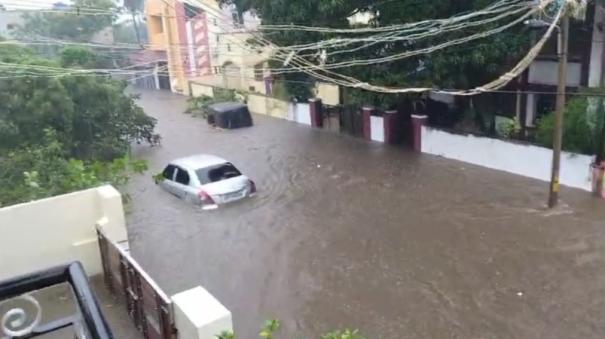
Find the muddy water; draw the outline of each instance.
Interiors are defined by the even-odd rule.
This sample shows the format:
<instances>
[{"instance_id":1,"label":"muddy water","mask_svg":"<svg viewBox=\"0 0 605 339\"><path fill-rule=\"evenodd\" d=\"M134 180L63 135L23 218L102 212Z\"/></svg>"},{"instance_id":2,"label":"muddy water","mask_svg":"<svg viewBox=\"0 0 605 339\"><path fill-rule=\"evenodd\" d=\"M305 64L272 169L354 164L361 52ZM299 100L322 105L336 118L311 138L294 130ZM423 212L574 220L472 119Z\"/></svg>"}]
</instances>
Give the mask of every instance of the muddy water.
<instances>
[{"instance_id":1,"label":"muddy water","mask_svg":"<svg viewBox=\"0 0 605 339\"><path fill-rule=\"evenodd\" d=\"M314 337L333 328L356 327L371 338L605 338L605 204L580 191L565 189L562 197L566 207L553 216L541 209L547 187L545 183L440 158L423 155L316 130L277 119L255 116L256 127L234 131L211 130L204 121L183 114L184 98L164 92L145 92L140 103L148 113L158 118L164 146L156 149L139 148L136 153L150 160L151 169L158 172L172 158L199 153L212 153L229 159L258 183L259 191L257 198L217 210L202 212L157 189L149 175L135 179L130 190L135 203L128 218L133 253L167 291L171 293L202 284L233 312L235 326L241 338L254 338L263 319L281 318L283 338Z\"/></svg>"}]
</instances>

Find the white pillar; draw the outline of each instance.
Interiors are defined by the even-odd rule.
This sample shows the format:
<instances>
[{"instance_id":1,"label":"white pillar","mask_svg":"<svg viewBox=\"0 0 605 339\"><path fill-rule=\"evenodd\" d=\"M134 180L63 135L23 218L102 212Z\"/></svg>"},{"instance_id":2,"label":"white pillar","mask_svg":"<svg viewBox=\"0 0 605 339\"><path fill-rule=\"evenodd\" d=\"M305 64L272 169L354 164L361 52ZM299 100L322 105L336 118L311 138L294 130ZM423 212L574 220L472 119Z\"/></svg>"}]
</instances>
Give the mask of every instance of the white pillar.
<instances>
[{"instance_id":1,"label":"white pillar","mask_svg":"<svg viewBox=\"0 0 605 339\"><path fill-rule=\"evenodd\" d=\"M177 294L172 297L174 312L174 319L178 334L178 339L216 339L216 336L224 331L233 331L232 317L231 312L226 308L215 298L210 293L200 286Z\"/></svg>"},{"instance_id":2,"label":"white pillar","mask_svg":"<svg viewBox=\"0 0 605 339\"><path fill-rule=\"evenodd\" d=\"M605 46L604 40L605 38L605 28L602 24L605 20L605 16L604 9L599 4L595 4L595 13L592 40L589 74L588 85L590 87L598 87L602 85L602 72L603 54Z\"/></svg>"},{"instance_id":3,"label":"white pillar","mask_svg":"<svg viewBox=\"0 0 605 339\"><path fill-rule=\"evenodd\" d=\"M117 243L128 242L128 237L121 194L113 187L109 185L96 188L98 208L101 213L97 222L97 226L102 228L106 236L113 241Z\"/></svg>"},{"instance_id":4,"label":"white pillar","mask_svg":"<svg viewBox=\"0 0 605 339\"><path fill-rule=\"evenodd\" d=\"M533 127L534 125L534 120L536 109L536 95L533 93L529 93L528 95L527 93L526 114L526 118L525 125L529 127Z\"/></svg>"}]
</instances>

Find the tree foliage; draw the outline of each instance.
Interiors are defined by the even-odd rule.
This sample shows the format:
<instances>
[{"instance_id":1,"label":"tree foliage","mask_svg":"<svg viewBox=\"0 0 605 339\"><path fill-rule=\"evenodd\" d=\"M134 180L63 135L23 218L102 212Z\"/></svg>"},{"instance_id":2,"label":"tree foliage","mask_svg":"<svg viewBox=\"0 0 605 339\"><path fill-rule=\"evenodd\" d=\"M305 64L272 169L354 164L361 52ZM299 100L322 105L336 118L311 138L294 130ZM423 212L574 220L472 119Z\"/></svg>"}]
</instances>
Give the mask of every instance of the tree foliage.
<instances>
[{"instance_id":1,"label":"tree foliage","mask_svg":"<svg viewBox=\"0 0 605 339\"><path fill-rule=\"evenodd\" d=\"M277 332L279 331L281 324L279 320L268 320L262 327L259 334L260 338L267 339L278 339ZM340 330L321 335L321 339L365 339L359 332L358 330L350 330L349 329L342 331ZM231 331L224 331L216 336L217 339L235 339L238 337Z\"/></svg>"},{"instance_id":2,"label":"tree foliage","mask_svg":"<svg viewBox=\"0 0 605 339\"><path fill-rule=\"evenodd\" d=\"M0 156L0 207L8 205L47 197L93 187L107 183L121 188L128 182L130 173L140 173L146 170L146 162L139 160L133 160L125 155L110 161L88 160L81 160L69 157L63 145L58 141L56 133L51 129L47 129L42 143L32 146L27 146L6 152Z\"/></svg>"},{"instance_id":3,"label":"tree foliage","mask_svg":"<svg viewBox=\"0 0 605 339\"><path fill-rule=\"evenodd\" d=\"M80 8L88 8L92 7L96 9L106 10L110 10L114 8L114 1L110 0L74 0L70 8L64 10L64 13L28 13L24 15L25 23L21 29L20 34L26 36L40 36L60 39L73 40L87 42L94 36L94 34L111 25L115 18L113 15L93 15L79 14Z\"/></svg>"},{"instance_id":4,"label":"tree foliage","mask_svg":"<svg viewBox=\"0 0 605 339\"><path fill-rule=\"evenodd\" d=\"M569 101L566 106L564 114L563 135L563 149L572 152L594 155L595 154L602 159L605 157L605 101L603 97L600 96L596 97L577 97ZM555 113L550 113L538 121L537 141L544 146L551 148L553 144L553 136Z\"/></svg>"},{"instance_id":5,"label":"tree foliage","mask_svg":"<svg viewBox=\"0 0 605 339\"><path fill-rule=\"evenodd\" d=\"M139 37L143 42L148 41L148 37L147 26L145 22L139 22L138 17L136 26L133 21L129 22L123 22L118 24L114 24L113 29L114 40L116 43L135 44L139 44ZM139 34L138 38L135 30L138 30Z\"/></svg>"},{"instance_id":6,"label":"tree foliage","mask_svg":"<svg viewBox=\"0 0 605 339\"><path fill-rule=\"evenodd\" d=\"M338 70L348 75L352 75L364 81L387 86L434 86L442 88L471 88L494 79L509 69L529 45L530 35L525 32L521 33L522 25L487 38L478 40L427 55L371 66L358 66ZM254 10L261 18L263 24L297 24L311 26L326 26L338 28L349 27L348 17L358 12L371 12L375 17L369 24L373 26L386 26L447 17L484 8L493 2L492 0L426 1L410 0L288 0L219 0L224 5L236 5L241 11ZM309 43L322 39L337 38L338 34L292 31L268 32L265 37L278 45L293 45ZM362 59L388 56L409 49L405 42L396 42L376 48L370 48L358 51L350 55L338 55L331 62L354 59ZM359 90L349 90L349 96L369 103L380 102L383 106L396 103L414 95L382 95ZM299 82L285 82L286 86L296 94L305 93L301 88L300 80L313 82L309 76L300 73L280 76L279 80L295 80ZM485 26L465 29L440 36L439 41L444 41L486 29L491 26ZM436 44L436 40L430 38L416 44L413 48L420 48Z\"/></svg>"},{"instance_id":7,"label":"tree foliage","mask_svg":"<svg viewBox=\"0 0 605 339\"><path fill-rule=\"evenodd\" d=\"M70 67L87 68L97 68L97 55L91 50L87 48L83 47L69 47L63 49L60 54L60 60L61 66L66 68Z\"/></svg>"},{"instance_id":8,"label":"tree foliage","mask_svg":"<svg viewBox=\"0 0 605 339\"><path fill-rule=\"evenodd\" d=\"M63 53L61 60L43 59L30 50L11 45L3 45L0 55L0 61L17 64L14 70L1 69L0 76L6 77L0 81L0 169L0 204L4 205L67 192L108 182L118 185L123 184L132 170L141 171L141 165L126 159L131 144L145 142L153 144L160 140L154 131L156 120L146 115L136 104L134 96L125 94L126 84L101 74L79 76L47 74L41 66L53 66L53 73L63 65L84 68L97 59L87 51L73 50Z\"/></svg>"}]
</instances>

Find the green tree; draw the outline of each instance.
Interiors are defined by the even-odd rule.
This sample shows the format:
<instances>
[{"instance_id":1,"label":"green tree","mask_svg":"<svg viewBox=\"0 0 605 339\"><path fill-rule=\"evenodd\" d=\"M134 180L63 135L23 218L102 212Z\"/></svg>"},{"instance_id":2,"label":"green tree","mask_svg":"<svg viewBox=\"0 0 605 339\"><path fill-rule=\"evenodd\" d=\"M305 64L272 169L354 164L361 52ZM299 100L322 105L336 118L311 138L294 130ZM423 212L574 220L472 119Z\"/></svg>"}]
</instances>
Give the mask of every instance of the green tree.
<instances>
[{"instance_id":1,"label":"green tree","mask_svg":"<svg viewBox=\"0 0 605 339\"><path fill-rule=\"evenodd\" d=\"M87 42L92 38L94 34L111 25L116 17L114 14L98 11L110 11L115 8L113 0L74 0L70 8L65 10L60 13L55 12L51 13L28 13L24 15L25 23L20 30L20 34L24 36L40 36L54 38ZM99 14L93 15L85 10L89 8L94 8Z\"/></svg>"},{"instance_id":2,"label":"green tree","mask_svg":"<svg viewBox=\"0 0 605 339\"><path fill-rule=\"evenodd\" d=\"M96 67L97 63L97 55L91 50L87 48L81 47L69 47L62 50L60 56L60 62L62 67L94 68Z\"/></svg>"},{"instance_id":3,"label":"green tree","mask_svg":"<svg viewBox=\"0 0 605 339\"><path fill-rule=\"evenodd\" d=\"M604 98L600 96L592 97L575 97L567 103L564 114L563 137L563 149L568 151L592 155L596 155L602 160L605 156L605 102ZM544 146L551 148L553 144L554 114L550 113L542 118L538 123L537 135L536 136L538 142Z\"/></svg>"},{"instance_id":4,"label":"green tree","mask_svg":"<svg viewBox=\"0 0 605 339\"><path fill-rule=\"evenodd\" d=\"M64 150L63 146L57 139L56 133L52 130L48 129L44 138L44 142L39 145L17 149L0 156L0 207L12 204L38 199L106 184L111 184L121 189L129 180L131 173L141 173L147 169L145 161L133 160L126 156L107 161L80 160L68 157Z\"/></svg>"},{"instance_id":5,"label":"green tree","mask_svg":"<svg viewBox=\"0 0 605 339\"><path fill-rule=\"evenodd\" d=\"M135 102L136 96L125 94L126 83L111 79L108 75L97 74L81 76L60 76L56 77L44 76L44 71L35 71L42 75L26 76L30 71L26 66L40 66L40 62L30 50L12 46L13 53L0 53L0 61L7 62L21 55L28 56L21 61L24 67L20 76L4 69L0 74L11 77L0 82L0 100L3 104L0 108L0 149L11 149L42 142L46 129L50 128L57 132L57 138L64 146L68 154L79 159L101 159L110 160L126 153L131 143L147 142L152 144L159 139L153 131L156 121L145 114ZM75 65L92 63L95 57L86 51L77 50L64 53L61 63ZM46 61L45 66L61 67L59 62L50 63ZM60 75L73 70L66 68Z\"/></svg>"},{"instance_id":6,"label":"green tree","mask_svg":"<svg viewBox=\"0 0 605 339\"><path fill-rule=\"evenodd\" d=\"M131 144L144 142L155 144L160 138L154 131L156 120L146 115L136 104L134 96L125 94L126 83L111 79L108 75L98 74L73 76L69 74L75 68L61 68L61 64L80 67L88 65L95 58L86 51L72 51L64 54L62 60L51 60L39 58L33 51L16 46L4 45L0 53L0 61L13 63L13 69L0 70L0 126L0 205L11 204L109 183L119 186L125 184L130 173L143 171L144 164L127 158Z\"/></svg>"}]
</instances>

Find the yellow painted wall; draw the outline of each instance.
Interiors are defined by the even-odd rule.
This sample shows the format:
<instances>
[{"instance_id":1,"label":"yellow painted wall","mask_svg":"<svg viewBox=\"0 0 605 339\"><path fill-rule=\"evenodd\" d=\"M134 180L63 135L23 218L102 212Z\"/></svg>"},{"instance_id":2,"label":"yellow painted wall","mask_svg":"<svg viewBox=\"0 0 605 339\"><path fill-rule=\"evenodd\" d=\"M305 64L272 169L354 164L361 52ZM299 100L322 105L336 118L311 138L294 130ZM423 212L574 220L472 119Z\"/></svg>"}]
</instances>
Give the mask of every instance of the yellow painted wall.
<instances>
[{"instance_id":1,"label":"yellow painted wall","mask_svg":"<svg viewBox=\"0 0 605 339\"><path fill-rule=\"evenodd\" d=\"M163 21L162 16L158 15L147 15L147 21L148 33L150 49L155 50L166 50L166 38L163 29Z\"/></svg>"},{"instance_id":2,"label":"yellow painted wall","mask_svg":"<svg viewBox=\"0 0 605 339\"><path fill-rule=\"evenodd\" d=\"M286 119L288 112L289 106L288 102L272 98L267 98L267 111L268 115L279 118Z\"/></svg>"},{"instance_id":3,"label":"yellow painted wall","mask_svg":"<svg viewBox=\"0 0 605 339\"><path fill-rule=\"evenodd\" d=\"M254 113L267 115L268 114L266 102L267 97L260 95L249 94L247 97L247 103L250 111Z\"/></svg>"},{"instance_id":4,"label":"yellow painted wall","mask_svg":"<svg viewBox=\"0 0 605 339\"><path fill-rule=\"evenodd\" d=\"M322 100L323 104L328 105L335 106L340 104L340 89L338 85L329 84L319 82L321 83L317 83L315 91L316 93L316 97Z\"/></svg>"},{"instance_id":5,"label":"yellow painted wall","mask_svg":"<svg viewBox=\"0 0 605 339\"><path fill-rule=\"evenodd\" d=\"M253 94L247 94L247 104L251 112L258 114L262 114L284 119L287 117L289 108L289 103L278 99L267 97L263 95Z\"/></svg>"},{"instance_id":6,"label":"yellow painted wall","mask_svg":"<svg viewBox=\"0 0 605 339\"><path fill-rule=\"evenodd\" d=\"M214 97L214 95L213 86L207 85L202 84L194 82L191 82L191 95L195 97L202 96Z\"/></svg>"},{"instance_id":7,"label":"yellow painted wall","mask_svg":"<svg viewBox=\"0 0 605 339\"><path fill-rule=\"evenodd\" d=\"M148 24L148 33L150 41L150 48L156 50L166 50L168 62L168 70L170 77L172 91L188 94L189 90L188 83L183 65L184 55L185 51L179 47L186 44L186 41L180 41L178 30L178 20L175 8L176 4L176 0L146 0L145 12Z\"/></svg>"},{"instance_id":8,"label":"yellow painted wall","mask_svg":"<svg viewBox=\"0 0 605 339\"><path fill-rule=\"evenodd\" d=\"M161 0L146 0L145 3L145 14L148 15L162 15L163 9L165 3Z\"/></svg>"}]
</instances>

